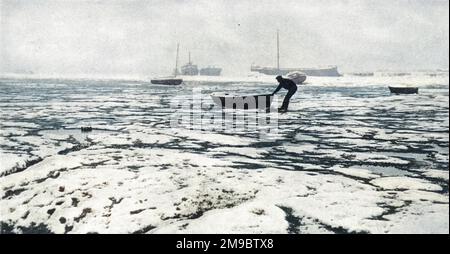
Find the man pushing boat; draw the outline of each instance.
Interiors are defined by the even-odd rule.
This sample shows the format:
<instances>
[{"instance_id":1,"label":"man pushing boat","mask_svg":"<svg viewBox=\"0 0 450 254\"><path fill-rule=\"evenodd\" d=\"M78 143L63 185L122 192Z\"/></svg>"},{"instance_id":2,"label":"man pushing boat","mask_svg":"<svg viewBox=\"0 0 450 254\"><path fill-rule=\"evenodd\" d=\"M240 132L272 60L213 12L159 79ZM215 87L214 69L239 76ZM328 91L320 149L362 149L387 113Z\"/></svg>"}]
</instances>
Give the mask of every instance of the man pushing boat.
<instances>
[{"instance_id":1,"label":"man pushing boat","mask_svg":"<svg viewBox=\"0 0 450 254\"><path fill-rule=\"evenodd\" d=\"M283 78L282 76L277 76L276 79L279 83L278 87L276 89L272 94L272 96L276 94L281 88L288 90L288 92L284 98L282 105L278 110L280 112L286 112L288 109L289 103L292 96L296 93L297 89L297 85L292 80Z\"/></svg>"}]
</instances>

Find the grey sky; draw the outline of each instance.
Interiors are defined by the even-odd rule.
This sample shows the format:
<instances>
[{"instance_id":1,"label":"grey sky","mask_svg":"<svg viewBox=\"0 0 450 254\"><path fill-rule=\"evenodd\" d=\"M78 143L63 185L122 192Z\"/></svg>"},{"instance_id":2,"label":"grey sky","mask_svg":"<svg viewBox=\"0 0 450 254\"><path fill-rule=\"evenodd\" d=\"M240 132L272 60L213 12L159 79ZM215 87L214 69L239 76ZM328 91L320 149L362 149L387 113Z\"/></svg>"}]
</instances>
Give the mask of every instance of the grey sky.
<instances>
[{"instance_id":1,"label":"grey sky","mask_svg":"<svg viewBox=\"0 0 450 254\"><path fill-rule=\"evenodd\" d=\"M214 65L223 67L225 74L243 74L248 72L251 64L276 65L276 30L280 28L281 52L281 65L285 67L304 67L324 65L338 65L340 69L346 71L392 69L402 70L413 69L448 68L449 56L449 3L445 0L344 0L340 1L310 0L210 0L198 1L176 0L146 1L4 0L0 0L1 19L0 24L0 72L20 72L32 71L39 74L56 75L151 75L168 74L174 67L176 43L181 43L180 62L185 63L190 50L194 62L201 66Z\"/></svg>"}]
</instances>

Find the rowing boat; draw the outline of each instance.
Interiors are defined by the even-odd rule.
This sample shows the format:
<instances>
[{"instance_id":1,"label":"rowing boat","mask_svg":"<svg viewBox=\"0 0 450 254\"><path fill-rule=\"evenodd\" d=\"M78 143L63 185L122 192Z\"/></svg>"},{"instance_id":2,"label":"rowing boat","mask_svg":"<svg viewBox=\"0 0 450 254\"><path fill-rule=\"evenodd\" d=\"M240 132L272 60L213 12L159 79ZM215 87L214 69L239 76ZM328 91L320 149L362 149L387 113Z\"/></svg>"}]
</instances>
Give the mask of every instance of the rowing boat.
<instances>
[{"instance_id":1,"label":"rowing boat","mask_svg":"<svg viewBox=\"0 0 450 254\"><path fill-rule=\"evenodd\" d=\"M389 86L390 92L394 94L418 94L419 87L393 87Z\"/></svg>"}]
</instances>

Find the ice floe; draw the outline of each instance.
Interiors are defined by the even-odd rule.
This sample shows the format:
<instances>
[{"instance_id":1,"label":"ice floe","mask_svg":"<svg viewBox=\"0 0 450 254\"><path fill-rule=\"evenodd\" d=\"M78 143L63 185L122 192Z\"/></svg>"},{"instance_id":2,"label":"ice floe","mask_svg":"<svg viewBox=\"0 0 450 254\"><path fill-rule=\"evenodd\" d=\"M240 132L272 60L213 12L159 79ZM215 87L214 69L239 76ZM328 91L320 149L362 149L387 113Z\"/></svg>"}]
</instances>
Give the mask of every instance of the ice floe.
<instances>
[{"instance_id":1,"label":"ice floe","mask_svg":"<svg viewBox=\"0 0 450 254\"><path fill-rule=\"evenodd\" d=\"M384 177L372 180L371 183L384 189L389 190L401 189L408 190L420 190L439 191L443 188L438 185L422 179L407 177Z\"/></svg>"},{"instance_id":2,"label":"ice floe","mask_svg":"<svg viewBox=\"0 0 450 254\"><path fill-rule=\"evenodd\" d=\"M1 126L0 131L0 220L2 233L306 233L448 233L448 143L448 76L422 76L394 77L377 75L372 78L342 77L338 79L312 77L293 99L289 112L285 114L269 113L262 116L277 118L278 131L263 139L258 131L267 127L232 130L199 129L186 123L172 127L169 122L174 109L170 108L170 100L176 92L182 102L192 97L192 88L201 88L207 105L210 91L234 91L243 87L241 82L224 83L226 78L219 79L220 83L207 83L203 80L188 80L184 86L171 88L119 81L56 80L52 81L26 80L0 80L0 85L14 91L16 95L0 91ZM244 87L246 93L269 92L275 88L271 78L248 77ZM386 86L393 82L421 86L420 94L412 96L391 96ZM92 132L81 133L80 126L92 126ZM241 117L242 112L224 112ZM218 109L205 107L206 114Z\"/></svg>"}]
</instances>

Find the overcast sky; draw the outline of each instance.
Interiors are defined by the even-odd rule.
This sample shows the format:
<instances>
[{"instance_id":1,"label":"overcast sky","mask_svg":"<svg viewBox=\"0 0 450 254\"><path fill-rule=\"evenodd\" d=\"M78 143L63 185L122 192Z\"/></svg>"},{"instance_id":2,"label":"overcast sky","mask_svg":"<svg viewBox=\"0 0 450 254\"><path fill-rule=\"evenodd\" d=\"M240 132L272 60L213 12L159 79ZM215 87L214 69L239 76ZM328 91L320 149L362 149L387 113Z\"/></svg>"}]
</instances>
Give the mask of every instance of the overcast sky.
<instances>
[{"instance_id":1,"label":"overcast sky","mask_svg":"<svg viewBox=\"0 0 450 254\"><path fill-rule=\"evenodd\" d=\"M187 63L188 51L191 51L193 61L200 66L214 65L223 67L225 74L243 74L248 72L251 64L275 66L276 62L276 30L280 29L281 67L304 67L328 65L338 65L340 70L345 71L392 69L401 70L443 68L448 69L449 57L449 4L447 0L326 0L191 0L106 1L68 0L0 0L0 72L29 72L50 75L158 75L169 74L175 65L176 44L180 41L180 63Z\"/></svg>"}]
</instances>

